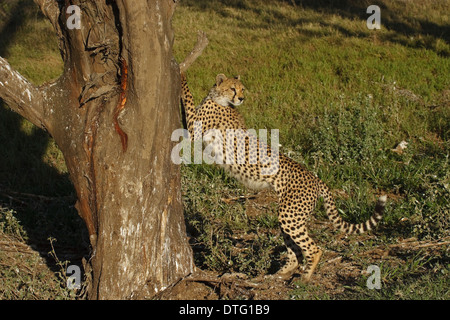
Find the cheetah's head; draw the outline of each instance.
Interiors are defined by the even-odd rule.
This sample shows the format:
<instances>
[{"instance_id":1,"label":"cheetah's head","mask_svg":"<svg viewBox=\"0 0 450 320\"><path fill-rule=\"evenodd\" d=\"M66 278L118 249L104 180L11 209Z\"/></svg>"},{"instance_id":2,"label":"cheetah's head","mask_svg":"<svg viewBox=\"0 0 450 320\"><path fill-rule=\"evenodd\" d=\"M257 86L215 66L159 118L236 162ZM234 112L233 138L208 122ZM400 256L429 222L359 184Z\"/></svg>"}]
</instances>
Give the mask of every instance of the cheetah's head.
<instances>
[{"instance_id":1,"label":"cheetah's head","mask_svg":"<svg viewBox=\"0 0 450 320\"><path fill-rule=\"evenodd\" d=\"M244 99L244 94L245 88L240 80L240 75L233 78L228 78L223 74L218 74L216 77L216 82L215 86L211 89L210 96L214 102L220 105L225 106L231 106L229 105L237 106L243 103Z\"/></svg>"}]
</instances>

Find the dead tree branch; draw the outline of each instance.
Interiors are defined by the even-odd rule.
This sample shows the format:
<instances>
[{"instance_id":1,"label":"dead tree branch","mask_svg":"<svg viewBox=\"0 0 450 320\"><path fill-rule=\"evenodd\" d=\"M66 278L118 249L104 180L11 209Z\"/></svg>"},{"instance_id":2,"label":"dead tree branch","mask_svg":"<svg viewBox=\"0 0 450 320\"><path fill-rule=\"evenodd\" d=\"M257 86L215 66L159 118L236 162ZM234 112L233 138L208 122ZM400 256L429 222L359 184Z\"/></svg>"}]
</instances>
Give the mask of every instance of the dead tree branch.
<instances>
[{"instance_id":1,"label":"dead tree branch","mask_svg":"<svg viewBox=\"0 0 450 320\"><path fill-rule=\"evenodd\" d=\"M187 70L195 61L202 53L208 44L208 40L205 32L201 31L198 31L197 41L193 49L180 65L180 72L184 74Z\"/></svg>"},{"instance_id":2,"label":"dead tree branch","mask_svg":"<svg viewBox=\"0 0 450 320\"><path fill-rule=\"evenodd\" d=\"M46 128L47 126L45 122L43 98L42 92L35 86L26 79L18 72L12 68L8 62L4 58L0 57L0 96L9 106L12 110L18 113L40 128Z\"/></svg>"}]
</instances>

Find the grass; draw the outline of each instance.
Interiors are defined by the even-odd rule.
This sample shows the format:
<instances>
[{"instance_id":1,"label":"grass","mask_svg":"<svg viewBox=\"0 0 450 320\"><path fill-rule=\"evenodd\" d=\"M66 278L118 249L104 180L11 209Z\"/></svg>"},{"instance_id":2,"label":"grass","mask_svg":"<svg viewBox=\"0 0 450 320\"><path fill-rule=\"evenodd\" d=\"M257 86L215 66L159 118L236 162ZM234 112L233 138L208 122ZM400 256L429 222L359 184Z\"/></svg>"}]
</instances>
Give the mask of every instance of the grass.
<instances>
[{"instance_id":1,"label":"grass","mask_svg":"<svg viewBox=\"0 0 450 320\"><path fill-rule=\"evenodd\" d=\"M373 247L386 246L411 237L425 241L449 237L449 130L450 116L449 99L450 79L449 40L442 32L448 29L448 17L444 17L438 11L449 5L444 2L424 2L403 8L401 2L382 2L382 30L368 30L365 25L365 10L359 2L347 9L326 1L316 3L304 1L294 7L290 2L277 1L276 5L261 1L185 1L186 5L178 7L174 23L176 36L175 53L180 62L195 42L195 30L205 30L209 36L210 44L200 59L189 70L188 81L198 103L207 93L217 73L240 74L248 90L246 102L239 108L250 128L280 129L281 150L304 164L328 184L335 192L342 215L351 222L365 221L373 210L376 195L387 194L389 201L385 218ZM189 220L198 221L194 241L200 243L196 263L219 272L246 272L252 275L270 273L280 267L283 250L282 243L275 223L266 228L257 217L242 218L243 212L248 212L245 203L226 204L219 199L249 195L250 191L226 177L221 170L205 166L192 165L185 169L183 183L186 214ZM450 298L446 288L449 264L447 248L441 248L438 254L438 267L424 266L419 270L397 269L398 259L407 266L415 264L414 255L401 256L385 270L396 269L397 276L385 278L384 290L368 293L364 283L354 280L342 294L334 292L332 296L321 286L302 286L293 292L291 297L350 298ZM349 250L346 245L330 246L334 235L320 230L313 235L327 250ZM276 220L276 209L263 208L259 214ZM408 142L408 148L401 154L391 151L403 140ZM411 287L426 285L423 295L408 294ZM317 220L325 219L321 206L316 211ZM257 238L249 243L245 234L253 234ZM362 254L361 247L351 251L356 255ZM366 293L352 292L356 287ZM418 252L419 258L430 253Z\"/></svg>"},{"instance_id":2,"label":"grass","mask_svg":"<svg viewBox=\"0 0 450 320\"><path fill-rule=\"evenodd\" d=\"M450 188L449 152L450 115L450 55L448 1L380 1L382 30L366 29L368 1L284 1L238 0L204 1L184 0L178 6L174 19L176 60L181 61L195 43L197 30L205 30L211 43L188 72L188 81L198 104L209 90L217 74L240 75L248 90L245 103L239 108L250 128L279 129L281 150L306 166L328 184L333 191L341 214L351 222L365 221L373 210L376 195L388 194L386 214L379 229L369 236L344 238L330 229L321 205L314 211L312 234L328 256L319 265L317 280L308 285L296 281L286 298L299 299L449 299L450 260L448 246L425 246L449 240ZM37 245L45 262L54 269L44 276L23 278L22 271L33 268L32 261L16 273L12 263L19 258L0 255L1 297L12 298L72 297L64 290L64 279L55 275L62 269L53 258L42 253L52 251L48 237L57 239L54 250L61 260L78 260L66 252L85 250L83 227L73 208L73 194L61 154L51 139L6 109L0 111L0 174L1 234L16 241ZM277 206L271 193L252 193L220 170L208 165L181 166L183 199L188 230L198 267L217 272L242 272L252 276L276 272L282 264L285 251L276 218ZM0 16L8 18L0 28L0 54L22 73L37 84L54 79L62 70L55 39L48 24L27 1L0 2ZM367 290L364 271L370 263L381 266L382 290ZM36 283L46 283L39 293L29 294L24 288L37 288ZM391 151L403 140L409 143L403 152ZM13 18L17 3L21 3L20 15Z\"/></svg>"}]
</instances>

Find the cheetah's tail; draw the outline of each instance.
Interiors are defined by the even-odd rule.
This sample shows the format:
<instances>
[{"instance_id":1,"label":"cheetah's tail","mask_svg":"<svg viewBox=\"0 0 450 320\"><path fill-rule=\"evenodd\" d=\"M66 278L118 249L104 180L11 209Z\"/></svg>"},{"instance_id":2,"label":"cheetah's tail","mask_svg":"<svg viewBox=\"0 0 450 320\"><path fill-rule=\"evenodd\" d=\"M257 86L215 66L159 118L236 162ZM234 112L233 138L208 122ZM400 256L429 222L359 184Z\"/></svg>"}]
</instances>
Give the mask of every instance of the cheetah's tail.
<instances>
[{"instance_id":1,"label":"cheetah's tail","mask_svg":"<svg viewBox=\"0 0 450 320\"><path fill-rule=\"evenodd\" d=\"M378 223L382 218L387 198L385 194L379 197L375 208L375 211L372 215L367 221L357 224L348 223L342 219L338 213L334 200L328 187L321 181L320 186L319 194L324 198L324 202L325 208L329 218L333 223L339 230L345 233L352 234L360 234L373 229Z\"/></svg>"}]
</instances>

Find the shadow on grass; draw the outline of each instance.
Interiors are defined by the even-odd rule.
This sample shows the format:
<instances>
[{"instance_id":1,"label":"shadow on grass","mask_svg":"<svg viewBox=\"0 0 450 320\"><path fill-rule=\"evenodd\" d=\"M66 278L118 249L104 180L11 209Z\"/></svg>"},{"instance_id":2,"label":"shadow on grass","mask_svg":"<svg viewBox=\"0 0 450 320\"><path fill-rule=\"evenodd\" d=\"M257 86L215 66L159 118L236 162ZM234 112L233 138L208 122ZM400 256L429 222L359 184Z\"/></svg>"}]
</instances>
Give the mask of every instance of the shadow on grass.
<instances>
[{"instance_id":1,"label":"shadow on grass","mask_svg":"<svg viewBox=\"0 0 450 320\"><path fill-rule=\"evenodd\" d=\"M57 239L54 243L55 252L60 261L68 260L78 264L82 257L88 253L88 239L84 224L74 208L75 198L75 192L67 174L63 174L44 161L44 156L47 152L51 139L47 133L28 124L24 124L23 118L7 108L6 104L0 100L0 207L11 209L16 212L15 216L26 233L27 243L37 250L46 261L49 268L54 271L61 271L55 263L55 259L48 254L52 249L49 238ZM8 1L6 9L0 6L3 21L0 24L0 57L8 56L8 49L14 42L27 19L46 19L40 12L38 7L30 0ZM0 215L0 222L4 219Z\"/></svg>"},{"instance_id":2,"label":"shadow on grass","mask_svg":"<svg viewBox=\"0 0 450 320\"><path fill-rule=\"evenodd\" d=\"M370 14L366 13L367 7L375 3L370 0L278 0L272 1L285 5L291 6L293 10L311 9L324 15L320 20L314 17L296 18L284 14L277 10L277 6L268 6L264 1L226 0L217 1L203 0L186 0L185 4L200 11L214 11L225 17L232 17L233 13L229 8L236 9L261 16L261 20L253 24L243 20L236 20L242 27L257 28L269 28L275 25L290 27L299 26L310 23L319 23L323 27L331 27L347 37L367 37L369 31L365 32L357 32L346 26L327 19L327 15L332 15L351 20L361 20L364 25ZM408 4L402 5L394 1L381 0L376 3L380 8L382 27L394 32L383 35L384 40L405 46L432 50L442 56L450 56L450 52L446 47L442 48L435 42L442 41L448 45L450 41L450 25L440 25L427 19L425 15L420 17L411 16L411 10L408 10ZM323 36L323 31L300 30L304 35L318 37ZM447 7L448 12L450 5L442 3L442 6Z\"/></svg>"}]
</instances>

